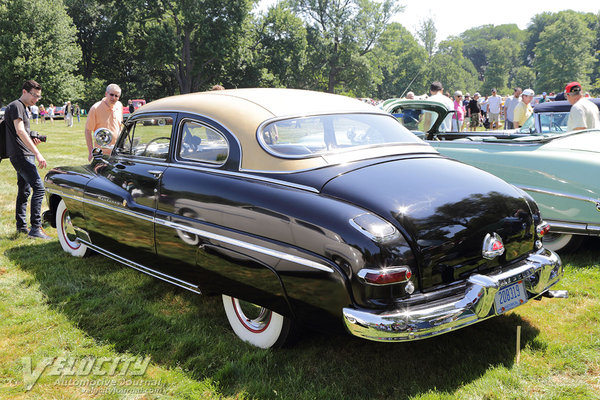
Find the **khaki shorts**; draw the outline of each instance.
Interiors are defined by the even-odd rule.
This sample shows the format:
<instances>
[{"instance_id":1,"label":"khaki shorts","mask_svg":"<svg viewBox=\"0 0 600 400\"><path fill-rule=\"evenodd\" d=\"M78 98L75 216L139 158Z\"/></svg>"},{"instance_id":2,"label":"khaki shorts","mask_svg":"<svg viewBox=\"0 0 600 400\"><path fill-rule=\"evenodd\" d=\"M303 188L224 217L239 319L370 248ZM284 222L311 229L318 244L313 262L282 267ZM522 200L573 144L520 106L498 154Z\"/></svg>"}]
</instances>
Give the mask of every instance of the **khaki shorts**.
<instances>
[{"instance_id":1,"label":"khaki shorts","mask_svg":"<svg viewBox=\"0 0 600 400\"><path fill-rule=\"evenodd\" d=\"M490 123L496 122L497 124L499 121L499 114L489 113L489 119Z\"/></svg>"},{"instance_id":2,"label":"khaki shorts","mask_svg":"<svg viewBox=\"0 0 600 400\"><path fill-rule=\"evenodd\" d=\"M479 113L475 114L471 114L470 121L470 127L476 127L480 126L480 118Z\"/></svg>"}]
</instances>

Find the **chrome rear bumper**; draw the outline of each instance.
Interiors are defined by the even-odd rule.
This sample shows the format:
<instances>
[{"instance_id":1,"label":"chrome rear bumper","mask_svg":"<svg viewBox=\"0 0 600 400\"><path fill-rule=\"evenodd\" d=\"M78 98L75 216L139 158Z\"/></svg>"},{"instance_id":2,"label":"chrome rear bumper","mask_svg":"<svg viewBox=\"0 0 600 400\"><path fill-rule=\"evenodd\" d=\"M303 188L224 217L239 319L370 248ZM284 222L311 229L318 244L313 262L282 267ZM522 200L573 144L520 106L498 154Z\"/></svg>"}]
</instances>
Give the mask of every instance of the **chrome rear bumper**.
<instances>
[{"instance_id":1,"label":"chrome rear bumper","mask_svg":"<svg viewBox=\"0 0 600 400\"><path fill-rule=\"evenodd\" d=\"M452 301L431 306L424 306L381 312L363 309L343 308L344 322L351 333L356 336L375 341L404 341L421 339L438 335L467 326L497 315L494 304L495 295L503 287L522 280L529 299L539 296L560 280L563 274L563 268L559 257L553 251L542 249L507 271L496 275L472 275L468 280L464 295L458 299L454 297Z\"/></svg>"}]
</instances>

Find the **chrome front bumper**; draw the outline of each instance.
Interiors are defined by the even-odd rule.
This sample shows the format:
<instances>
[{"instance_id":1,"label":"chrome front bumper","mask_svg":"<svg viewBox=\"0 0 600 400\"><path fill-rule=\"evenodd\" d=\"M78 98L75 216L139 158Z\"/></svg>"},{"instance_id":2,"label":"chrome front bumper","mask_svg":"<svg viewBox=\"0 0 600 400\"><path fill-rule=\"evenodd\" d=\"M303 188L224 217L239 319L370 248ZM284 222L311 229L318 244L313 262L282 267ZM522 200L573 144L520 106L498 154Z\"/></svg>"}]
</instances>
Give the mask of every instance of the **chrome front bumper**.
<instances>
[{"instance_id":1,"label":"chrome front bumper","mask_svg":"<svg viewBox=\"0 0 600 400\"><path fill-rule=\"evenodd\" d=\"M458 299L454 297L451 301L438 303L434 306L424 306L380 312L365 309L343 308L344 322L351 333L356 336L375 341L402 341L423 339L459 329L497 315L494 304L495 295L503 287L522 280L529 300L539 296L560 280L563 274L563 268L559 257L553 251L541 249L507 271L496 275L472 275L468 280L464 295Z\"/></svg>"}]
</instances>

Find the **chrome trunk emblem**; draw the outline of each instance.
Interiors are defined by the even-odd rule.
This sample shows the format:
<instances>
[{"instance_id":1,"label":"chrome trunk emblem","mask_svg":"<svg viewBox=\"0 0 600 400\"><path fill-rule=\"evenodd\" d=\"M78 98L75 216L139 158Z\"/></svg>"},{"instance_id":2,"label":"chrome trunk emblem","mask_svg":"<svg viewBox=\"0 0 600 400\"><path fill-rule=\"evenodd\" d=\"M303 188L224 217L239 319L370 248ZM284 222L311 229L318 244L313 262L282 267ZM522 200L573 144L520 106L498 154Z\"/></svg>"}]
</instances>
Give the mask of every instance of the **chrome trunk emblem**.
<instances>
[{"instance_id":1,"label":"chrome trunk emblem","mask_svg":"<svg viewBox=\"0 0 600 400\"><path fill-rule=\"evenodd\" d=\"M493 259L498 256L502 255L505 251L502 239L496 232L492 234L488 233L484 238L482 252L482 256L487 259Z\"/></svg>"}]
</instances>

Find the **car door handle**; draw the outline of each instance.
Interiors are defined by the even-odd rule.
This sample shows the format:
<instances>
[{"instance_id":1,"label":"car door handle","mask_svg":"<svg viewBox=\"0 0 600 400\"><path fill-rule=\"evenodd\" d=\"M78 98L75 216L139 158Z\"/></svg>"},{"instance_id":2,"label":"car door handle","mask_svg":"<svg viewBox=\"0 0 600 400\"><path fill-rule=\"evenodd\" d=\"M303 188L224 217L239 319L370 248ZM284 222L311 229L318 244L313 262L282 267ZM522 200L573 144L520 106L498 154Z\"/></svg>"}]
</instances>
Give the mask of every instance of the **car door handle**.
<instances>
[{"instance_id":1,"label":"car door handle","mask_svg":"<svg viewBox=\"0 0 600 400\"><path fill-rule=\"evenodd\" d=\"M151 170L149 170L148 173L152 175L157 179L161 177L163 173L163 171Z\"/></svg>"}]
</instances>

